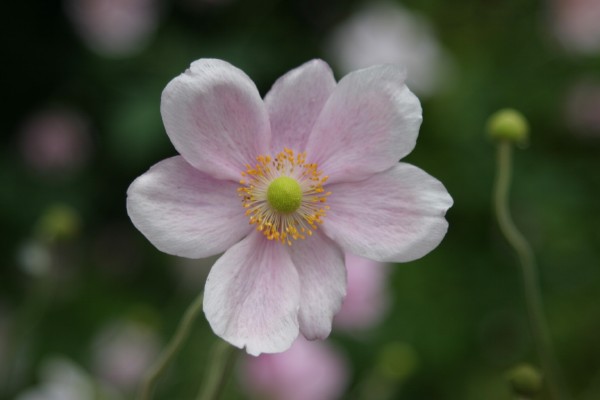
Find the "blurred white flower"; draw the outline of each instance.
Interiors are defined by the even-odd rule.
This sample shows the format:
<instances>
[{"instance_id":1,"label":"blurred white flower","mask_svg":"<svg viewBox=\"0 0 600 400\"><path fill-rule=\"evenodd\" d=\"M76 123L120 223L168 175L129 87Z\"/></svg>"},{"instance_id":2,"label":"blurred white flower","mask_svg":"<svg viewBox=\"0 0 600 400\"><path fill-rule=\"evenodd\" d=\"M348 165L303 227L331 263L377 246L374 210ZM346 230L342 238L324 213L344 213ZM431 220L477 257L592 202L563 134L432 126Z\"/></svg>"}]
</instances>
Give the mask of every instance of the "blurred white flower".
<instances>
[{"instance_id":1,"label":"blurred white flower","mask_svg":"<svg viewBox=\"0 0 600 400\"><path fill-rule=\"evenodd\" d=\"M552 14L551 19L554 32L559 40L567 50L578 53L587 54L591 54L600 52L600 1L596 0L551 0L551 8Z\"/></svg>"},{"instance_id":2,"label":"blurred white flower","mask_svg":"<svg viewBox=\"0 0 600 400\"><path fill-rule=\"evenodd\" d=\"M121 398L118 395L107 388L97 387L87 373L80 367L68 359L61 357L54 357L44 361L40 368L40 382L37 386L26 391L17 396L16 400L95 400L99 399L106 400L117 400Z\"/></svg>"},{"instance_id":3,"label":"blurred white flower","mask_svg":"<svg viewBox=\"0 0 600 400\"><path fill-rule=\"evenodd\" d=\"M141 51L158 26L159 14L158 4L156 0L66 0L66 11L80 36L93 51L106 56L126 56Z\"/></svg>"},{"instance_id":4,"label":"blurred white flower","mask_svg":"<svg viewBox=\"0 0 600 400\"><path fill-rule=\"evenodd\" d=\"M389 304L389 294L387 290L387 282L389 271L387 264L352 255L347 253L346 258L347 280L348 280L347 293L340 311L335 317L334 322L335 328L351 331L370 328L380 322Z\"/></svg>"},{"instance_id":5,"label":"blurred white flower","mask_svg":"<svg viewBox=\"0 0 600 400\"><path fill-rule=\"evenodd\" d=\"M82 168L90 158L91 144L91 136L88 123L80 113L64 108L49 108L31 115L24 123L20 132L20 146L21 154L26 164L32 169L41 174L70 173Z\"/></svg>"},{"instance_id":6,"label":"blurred white flower","mask_svg":"<svg viewBox=\"0 0 600 400\"><path fill-rule=\"evenodd\" d=\"M448 57L438 41L427 19L394 4L383 3L366 7L344 22L333 31L326 43L326 50L334 61L334 65L341 69L344 74L354 70L377 64L396 64L407 68L407 86L416 93L422 96L432 95L448 77L450 65Z\"/></svg>"},{"instance_id":7,"label":"blurred white flower","mask_svg":"<svg viewBox=\"0 0 600 400\"><path fill-rule=\"evenodd\" d=\"M105 327L94 340L92 347L92 360L94 373L103 381L126 392L134 391L146 370L152 363L158 355L160 348L160 342L156 333L149 327L133 321L117 321Z\"/></svg>"},{"instance_id":8,"label":"blurred white flower","mask_svg":"<svg viewBox=\"0 0 600 400\"><path fill-rule=\"evenodd\" d=\"M282 353L272 354L263 354L257 357L247 356L240 363L241 382L248 391L259 398L267 398L273 400L331 400L341 398L347 386L348 378L348 367L344 358L325 342L315 341L308 341L300 336L294 343L290 349Z\"/></svg>"}]
</instances>

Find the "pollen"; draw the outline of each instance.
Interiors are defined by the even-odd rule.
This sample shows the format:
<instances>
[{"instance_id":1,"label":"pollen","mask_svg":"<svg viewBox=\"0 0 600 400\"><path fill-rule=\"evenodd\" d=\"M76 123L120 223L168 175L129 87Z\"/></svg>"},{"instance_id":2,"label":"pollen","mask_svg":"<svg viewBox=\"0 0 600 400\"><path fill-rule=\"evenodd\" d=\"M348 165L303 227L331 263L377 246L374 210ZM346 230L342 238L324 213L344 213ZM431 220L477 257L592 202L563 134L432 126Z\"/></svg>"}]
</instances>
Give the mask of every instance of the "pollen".
<instances>
[{"instance_id":1,"label":"pollen","mask_svg":"<svg viewBox=\"0 0 600 400\"><path fill-rule=\"evenodd\" d=\"M246 170L241 173L242 177L238 191L250 223L269 240L275 240L291 246L294 240L305 239L311 236L323 220L329 207L325 203L331 192L326 192L323 187L328 178L318 168L317 163L310 163L306 161L306 153L295 153L292 149L285 148L273 157L260 154L256 159L257 163L253 166L246 164Z\"/></svg>"}]
</instances>

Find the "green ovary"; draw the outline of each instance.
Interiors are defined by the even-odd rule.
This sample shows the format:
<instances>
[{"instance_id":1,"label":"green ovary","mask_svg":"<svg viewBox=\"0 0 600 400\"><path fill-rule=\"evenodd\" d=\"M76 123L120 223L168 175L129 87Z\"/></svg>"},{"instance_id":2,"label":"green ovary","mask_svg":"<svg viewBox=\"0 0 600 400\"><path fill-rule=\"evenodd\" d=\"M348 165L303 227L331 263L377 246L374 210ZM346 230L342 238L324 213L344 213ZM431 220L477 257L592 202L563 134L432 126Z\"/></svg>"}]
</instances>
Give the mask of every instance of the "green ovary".
<instances>
[{"instance_id":1,"label":"green ovary","mask_svg":"<svg viewBox=\"0 0 600 400\"><path fill-rule=\"evenodd\" d=\"M300 207L302 200L302 191L300 185L296 180L287 176L280 176L271 182L267 191L267 201L272 208L283 213L290 213L295 211Z\"/></svg>"}]
</instances>

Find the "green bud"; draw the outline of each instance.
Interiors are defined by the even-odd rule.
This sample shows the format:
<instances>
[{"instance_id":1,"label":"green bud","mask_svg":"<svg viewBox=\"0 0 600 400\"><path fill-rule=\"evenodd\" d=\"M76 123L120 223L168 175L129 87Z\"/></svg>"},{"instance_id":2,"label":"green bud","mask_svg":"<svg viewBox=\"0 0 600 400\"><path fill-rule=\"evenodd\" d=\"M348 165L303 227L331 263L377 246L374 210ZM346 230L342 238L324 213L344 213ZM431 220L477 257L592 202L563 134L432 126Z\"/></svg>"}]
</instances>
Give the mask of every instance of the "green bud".
<instances>
[{"instance_id":1,"label":"green bud","mask_svg":"<svg viewBox=\"0 0 600 400\"><path fill-rule=\"evenodd\" d=\"M80 229L81 222L77 211L71 207L63 204L56 204L47 208L38 222L36 229L37 233L41 239L48 242L52 242L56 240L67 239L76 236Z\"/></svg>"},{"instance_id":2,"label":"green bud","mask_svg":"<svg viewBox=\"0 0 600 400\"><path fill-rule=\"evenodd\" d=\"M507 140L519 144L523 144L527 143L529 135L529 125L525 117L519 112L513 109L503 109L496 112L490 116L487 122L487 132L493 140Z\"/></svg>"},{"instance_id":3,"label":"green bud","mask_svg":"<svg viewBox=\"0 0 600 400\"><path fill-rule=\"evenodd\" d=\"M377 366L381 376L388 380L395 381L402 381L409 377L418 367L419 360L416 352L413 347L406 343L400 342L392 342L385 345L381 350L379 354Z\"/></svg>"},{"instance_id":4,"label":"green bud","mask_svg":"<svg viewBox=\"0 0 600 400\"><path fill-rule=\"evenodd\" d=\"M508 372L507 377L514 393L518 395L533 397L541 392L543 384L543 379L541 373L534 367L528 364L520 364L513 368Z\"/></svg>"}]
</instances>

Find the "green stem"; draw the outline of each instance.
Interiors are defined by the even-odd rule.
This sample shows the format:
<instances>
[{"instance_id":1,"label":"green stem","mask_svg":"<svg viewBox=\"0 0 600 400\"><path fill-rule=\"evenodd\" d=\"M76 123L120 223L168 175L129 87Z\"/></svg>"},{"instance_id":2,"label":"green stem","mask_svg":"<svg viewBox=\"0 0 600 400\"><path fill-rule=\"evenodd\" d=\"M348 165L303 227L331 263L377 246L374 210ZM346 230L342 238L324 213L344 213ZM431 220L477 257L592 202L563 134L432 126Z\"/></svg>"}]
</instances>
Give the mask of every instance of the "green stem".
<instances>
[{"instance_id":1,"label":"green stem","mask_svg":"<svg viewBox=\"0 0 600 400\"><path fill-rule=\"evenodd\" d=\"M149 370L146 374L142 382L138 397L139 400L150 400L157 381L170 364L185 342L189 335L192 325L202 309L203 297L202 291L188 307L173 337L156 362Z\"/></svg>"},{"instance_id":2,"label":"green stem","mask_svg":"<svg viewBox=\"0 0 600 400\"><path fill-rule=\"evenodd\" d=\"M238 353L234 347L223 341L218 340L214 348L212 354L212 359L207 370L203 384L196 400L217 400L220 396L224 388L231 371L235 363L236 356Z\"/></svg>"},{"instance_id":3,"label":"green stem","mask_svg":"<svg viewBox=\"0 0 600 400\"><path fill-rule=\"evenodd\" d=\"M494 194L495 211L501 232L517 254L520 262L524 286L524 292L532 335L546 380L551 398L556 400L569 398L563 386L560 370L553 351L550 337L543 312L542 298L538 282L536 262L534 254L528 242L515 226L510 213L508 204L512 165L512 144L507 141L499 141L497 149L497 171Z\"/></svg>"}]
</instances>

